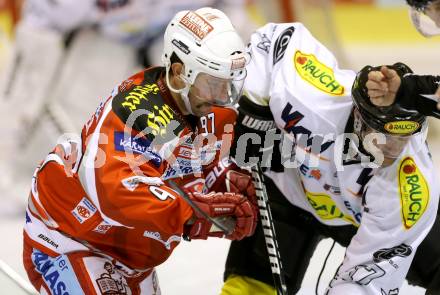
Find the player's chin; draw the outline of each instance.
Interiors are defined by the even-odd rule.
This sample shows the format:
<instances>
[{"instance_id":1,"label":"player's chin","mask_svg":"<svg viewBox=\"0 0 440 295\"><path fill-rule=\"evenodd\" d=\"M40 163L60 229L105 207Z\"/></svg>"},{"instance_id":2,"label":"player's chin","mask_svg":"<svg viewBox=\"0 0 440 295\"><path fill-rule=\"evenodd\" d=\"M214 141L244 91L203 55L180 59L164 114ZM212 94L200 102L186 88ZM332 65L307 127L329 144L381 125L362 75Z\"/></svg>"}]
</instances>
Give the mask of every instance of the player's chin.
<instances>
[{"instance_id":1,"label":"player's chin","mask_svg":"<svg viewBox=\"0 0 440 295\"><path fill-rule=\"evenodd\" d=\"M380 167L384 168L392 165L396 160L396 158L386 157L384 157L384 159L380 166Z\"/></svg>"},{"instance_id":2,"label":"player's chin","mask_svg":"<svg viewBox=\"0 0 440 295\"><path fill-rule=\"evenodd\" d=\"M203 103L204 104L197 105L194 109L193 111L195 115L201 117L199 116L204 116L212 112L212 106L211 104Z\"/></svg>"}]
</instances>

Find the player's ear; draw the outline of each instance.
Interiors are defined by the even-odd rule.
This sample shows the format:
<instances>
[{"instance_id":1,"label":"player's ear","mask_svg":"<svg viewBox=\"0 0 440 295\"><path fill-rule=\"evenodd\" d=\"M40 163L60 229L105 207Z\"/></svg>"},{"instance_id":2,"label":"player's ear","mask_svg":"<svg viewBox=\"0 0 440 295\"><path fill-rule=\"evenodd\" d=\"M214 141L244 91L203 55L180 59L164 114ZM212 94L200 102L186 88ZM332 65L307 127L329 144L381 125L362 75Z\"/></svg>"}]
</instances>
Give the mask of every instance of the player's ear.
<instances>
[{"instance_id":1,"label":"player's ear","mask_svg":"<svg viewBox=\"0 0 440 295\"><path fill-rule=\"evenodd\" d=\"M173 81L175 86L179 89L185 86L185 84L181 76L184 72L184 66L182 63L176 62L171 64L171 71L172 81Z\"/></svg>"},{"instance_id":2,"label":"player's ear","mask_svg":"<svg viewBox=\"0 0 440 295\"><path fill-rule=\"evenodd\" d=\"M174 77L179 77L180 79L180 76L183 72L184 67L182 63L176 62L171 64L171 72Z\"/></svg>"}]
</instances>

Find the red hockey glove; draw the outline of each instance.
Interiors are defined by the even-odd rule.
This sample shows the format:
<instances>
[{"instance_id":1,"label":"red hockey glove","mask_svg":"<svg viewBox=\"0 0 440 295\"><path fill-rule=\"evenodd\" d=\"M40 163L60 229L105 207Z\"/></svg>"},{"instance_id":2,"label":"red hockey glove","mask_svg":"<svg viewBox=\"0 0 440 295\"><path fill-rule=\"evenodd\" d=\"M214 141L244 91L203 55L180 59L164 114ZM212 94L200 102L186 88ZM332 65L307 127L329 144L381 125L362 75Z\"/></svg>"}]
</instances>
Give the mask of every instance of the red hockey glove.
<instances>
[{"instance_id":1,"label":"red hockey glove","mask_svg":"<svg viewBox=\"0 0 440 295\"><path fill-rule=\"evenodd\" d=\"M224 158L215 165L211 167L205 178L205 185L204 192L228 192L239 193L247 197L251 203L255 218L255 225L256 227L258 216L258 206L255 188L253 184L252 177L249 171L240 168L233 162L226 158Z\"/></svg>"},{"instance_id":2,"label":"red hockey glove","mask_svg":"<svg viewBox=\"0 0 440 295\"><path fill-rule=\"evenodd\" d=\"M216 193L212 192L208 194L190 193L189 196L192 201L204 214L201 214L198 210L194 210L194 217L185 225L184 234L193 239L206 239L209 237L225 237L232 240L239 240L252 235L255 229L256 221L254 211L251 204L247 198L240 194L234 193ZM222 224L223 226L228 228L229 235L213 224L210 219L214 219Z\"/></svg>"}]
</instances>

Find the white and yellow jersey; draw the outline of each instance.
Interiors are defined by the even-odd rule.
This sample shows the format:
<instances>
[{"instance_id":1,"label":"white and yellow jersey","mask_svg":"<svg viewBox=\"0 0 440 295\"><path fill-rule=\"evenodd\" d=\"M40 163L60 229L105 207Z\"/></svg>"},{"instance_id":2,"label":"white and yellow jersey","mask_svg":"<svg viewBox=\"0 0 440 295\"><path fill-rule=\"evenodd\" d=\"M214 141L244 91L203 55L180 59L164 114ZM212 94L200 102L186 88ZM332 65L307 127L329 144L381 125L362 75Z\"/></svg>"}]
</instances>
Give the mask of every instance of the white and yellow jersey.
<instances>
[{"instance_id":1,"label":"white and yellow jersey","mask_svg":"<svg viewBox=\"0 0 440 295\"><path fill-rule=\"evenodd\" d=\"M314 38L301 23L270 24L261 28L252 35L249 49L252 59L248 67L248 75L245 84L245 94L257 104L269 106L278 128L284 131L282 154L287 155L283 173L266 172L291 203L311 213L322 223L332 226L338 226L352 224L359 228L346 252L345 258L328 290L329 294L397 294L392 292L399 289L405 277L417 247L427 234L436 217L439 191L432 161L421 133L412 137L399 158L391 165L385 168L376 168L361 162L366 158L359 153L343 158L344 141L342 135L346 132L352 108L351 87L356 74L352 71L340 69L333 54Z\"/></svg>"}]
</instances>

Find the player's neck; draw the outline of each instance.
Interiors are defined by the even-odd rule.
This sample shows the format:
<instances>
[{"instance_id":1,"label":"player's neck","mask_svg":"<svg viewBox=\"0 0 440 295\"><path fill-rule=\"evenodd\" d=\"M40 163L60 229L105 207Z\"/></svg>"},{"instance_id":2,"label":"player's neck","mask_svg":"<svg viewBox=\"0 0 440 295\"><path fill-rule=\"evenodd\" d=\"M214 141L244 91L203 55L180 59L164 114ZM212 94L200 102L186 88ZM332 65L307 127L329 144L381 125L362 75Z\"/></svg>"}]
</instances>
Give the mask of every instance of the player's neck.
<instances>
[{"instance_id":1,"label":"player's neck","mask_svg":"<svg viewBox=\"0 0 440 295\"><path fill-rule=\"evenodd\" d=\"M182 115L188 115L189 113L186 109L186 108L180 94L172 91L170 91L171 93L172 98L175 104L178 108Z\"/></svg>"},{"instance_id":2,"label":"player's neck","mask_svg":"<svg viewBox=\"0 0 440 295\"><path fill-rule=\"evenodd\" d=\"M168 87L170 91L172 98L175 104L178 108L182 115L188 115L189 113L186 108L185 104L182 98L180 93L172 91L172 88L177 89L180 89L185 86L184 85L180 85L180 81L175 78L175 76L171 75L170 77L170 81L169 81L171 88L169 87Z\"/></svg>"}]
</instances>

